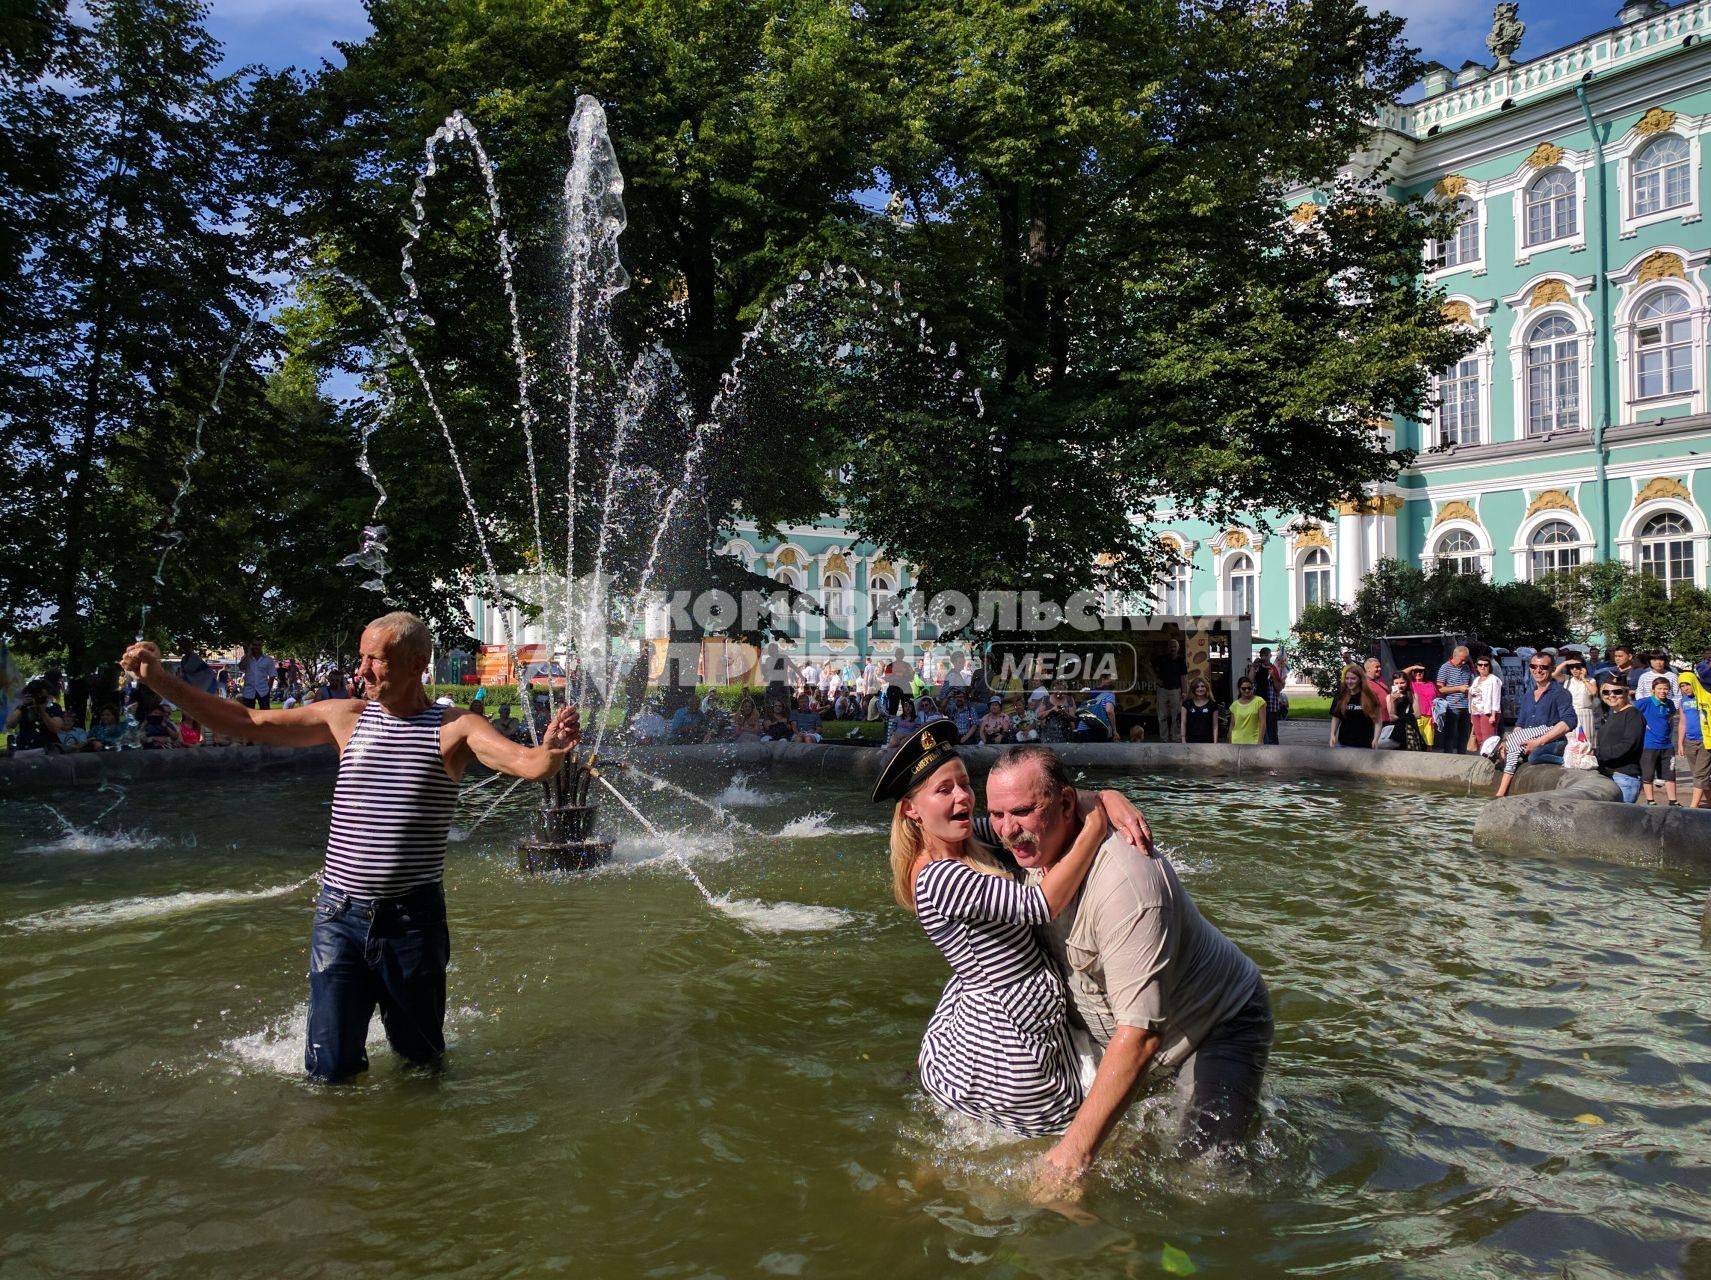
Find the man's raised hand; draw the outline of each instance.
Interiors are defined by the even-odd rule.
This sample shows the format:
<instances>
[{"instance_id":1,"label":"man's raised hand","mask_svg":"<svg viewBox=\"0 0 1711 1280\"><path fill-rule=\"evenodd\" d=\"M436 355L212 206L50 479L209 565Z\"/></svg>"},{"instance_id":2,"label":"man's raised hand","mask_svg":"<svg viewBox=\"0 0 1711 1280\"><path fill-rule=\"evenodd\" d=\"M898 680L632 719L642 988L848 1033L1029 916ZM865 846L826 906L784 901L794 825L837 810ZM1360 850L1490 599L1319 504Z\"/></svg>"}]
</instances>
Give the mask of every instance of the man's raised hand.
<instances>
[{"instance_id":1,"label":"man's raised hand","mask_svg":"<svg viewBox=\"0 0 1711 1280\"><path fill-rule=\"evenodd\" d=\"M542 740L542 745L550 750L561 751L568 750L579 742L581 734L578 708L568 705L560 710L548 727Z\"/></svg>"},{"instance_id":2,"label":"man's raised hand","mask_svg":"<svg viewBox=\"0 0 1711 1280\"><path fill-rule=\"evenodd\" d=\"M150 642L139 642L130 646L120 659L120 665L123 670L145 685L151 684L155 677L165 672L164 660L157 646Z\"/></svg>"}]
</instances>

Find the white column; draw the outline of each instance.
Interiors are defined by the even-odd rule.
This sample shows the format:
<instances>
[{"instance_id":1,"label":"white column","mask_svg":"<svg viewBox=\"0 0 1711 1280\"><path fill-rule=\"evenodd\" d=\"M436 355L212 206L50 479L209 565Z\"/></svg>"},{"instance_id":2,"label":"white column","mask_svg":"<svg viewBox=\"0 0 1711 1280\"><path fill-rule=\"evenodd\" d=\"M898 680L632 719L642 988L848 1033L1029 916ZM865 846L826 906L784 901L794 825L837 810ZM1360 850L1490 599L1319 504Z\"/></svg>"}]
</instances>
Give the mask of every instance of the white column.
<instances>
[{"instance_id":1,"label":"white column","mask_svg":"<svg viewBox=\"0 0 1711 1280\"><path fill-rule=\"evenodd\" d=\"M1367 568L1363 532L1364 516L1340 508L1336 524L1336 552L1338 597L1345 604L1352 604Z\"/></svg>"}]
</instances>

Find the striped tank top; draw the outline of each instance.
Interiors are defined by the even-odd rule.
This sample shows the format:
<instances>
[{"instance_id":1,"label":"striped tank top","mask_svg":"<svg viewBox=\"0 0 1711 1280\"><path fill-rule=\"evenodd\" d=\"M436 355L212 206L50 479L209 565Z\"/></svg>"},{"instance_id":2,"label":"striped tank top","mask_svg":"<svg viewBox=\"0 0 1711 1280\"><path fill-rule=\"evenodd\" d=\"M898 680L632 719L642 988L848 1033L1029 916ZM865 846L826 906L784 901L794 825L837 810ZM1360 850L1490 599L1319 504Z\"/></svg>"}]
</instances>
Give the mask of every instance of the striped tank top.
<instances>
[{"instance_id":1,"label":"striped tank top","mask_svg":"<svg viewBox=\"0 0 1711 1280\"><path fill-rule=\"evenodd\" d=\"M332 807L323 884L356 897L368 898L398 895L442 880L447 839L459 787L445 770L438 737L444 710L436 705L406 719L389 715L378 702L368 702L341 757Z\"/></svg>"}]
</instances>

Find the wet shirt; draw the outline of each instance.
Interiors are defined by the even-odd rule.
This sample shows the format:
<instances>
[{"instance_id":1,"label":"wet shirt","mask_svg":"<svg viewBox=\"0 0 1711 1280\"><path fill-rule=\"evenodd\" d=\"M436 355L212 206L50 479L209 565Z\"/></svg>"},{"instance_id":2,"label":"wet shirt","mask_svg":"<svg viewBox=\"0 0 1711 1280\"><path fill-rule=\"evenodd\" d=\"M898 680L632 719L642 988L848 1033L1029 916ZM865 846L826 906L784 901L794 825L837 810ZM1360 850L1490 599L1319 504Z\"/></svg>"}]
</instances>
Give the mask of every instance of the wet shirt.
<instances>
[{"instance_id":1,"label":"wet shirt","mask_svg":"<svg viewBox=\"0 0 1711 1280\"><path fill-rule=\"evenodd\" d=\"M1242 1009L1261 980L1256 965L1198 911L1166 856L1143 856L1114 833L1100 849L1079 895L1058 918L1038 927L1046 953L1064 970L1073 1011L1103 1049L1119 1025L1157 1032L1162 1042L1149 1070L1175 1067L1188 1057L1213 1029ZM1037 882L1042 873L1031 870L1029 880Z\"/></svg>"},{"instance_id":2,"label":"wet shirt","mask_svg":"<svg viewBox=\"0 0 1711 1280\"><path fill-rule=\"evenodd\" d=\"M434 705L408 718L392 716L377 702L368 702L341 756L332 807L323 883L360 899L399 895L442 880L448 832L455 812L458 785L446 771L438 738L444 710Z\"/></svg>"}]
</instances>

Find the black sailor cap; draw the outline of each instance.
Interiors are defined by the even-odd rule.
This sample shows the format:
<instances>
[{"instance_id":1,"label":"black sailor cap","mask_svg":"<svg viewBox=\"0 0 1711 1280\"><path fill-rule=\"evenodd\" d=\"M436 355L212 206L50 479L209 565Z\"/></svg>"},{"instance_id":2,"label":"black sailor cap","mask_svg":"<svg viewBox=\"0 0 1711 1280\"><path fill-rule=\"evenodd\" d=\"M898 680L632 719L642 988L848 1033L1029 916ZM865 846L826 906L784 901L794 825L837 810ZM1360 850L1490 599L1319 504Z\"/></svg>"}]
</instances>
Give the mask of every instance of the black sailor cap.
<instances>
[{"instance_id":1,"label":"black sailor cap","mask_svg":"<svg viewBox=\"0 0 1711 1280\"><path fill-rule=\"evenodd\" d=\"M960 734L953 721L938 719L923 725L899 746L884 767L870 797L875 802L895 801L902 798L915 783L946 761L956 757Z\"/></svg>"}]
</instances>

